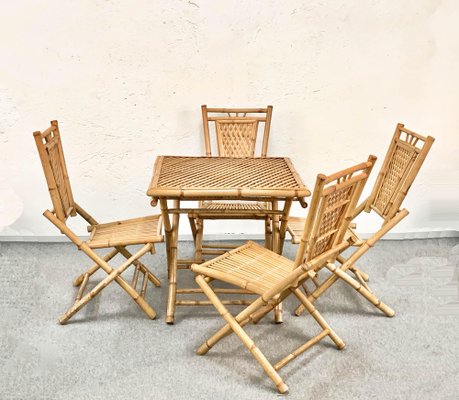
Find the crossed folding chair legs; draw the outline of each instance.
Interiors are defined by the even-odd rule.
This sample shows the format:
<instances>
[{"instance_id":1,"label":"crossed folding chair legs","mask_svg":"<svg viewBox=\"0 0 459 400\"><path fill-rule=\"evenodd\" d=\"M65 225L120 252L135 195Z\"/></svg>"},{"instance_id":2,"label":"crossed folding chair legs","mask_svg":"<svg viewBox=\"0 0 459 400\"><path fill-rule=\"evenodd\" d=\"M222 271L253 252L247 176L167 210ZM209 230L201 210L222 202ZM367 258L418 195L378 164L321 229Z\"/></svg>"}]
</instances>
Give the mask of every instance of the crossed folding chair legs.
<instances>
[{"instance_id":1,"label":"crossed folding chair legs","mask_svg":"<svg viewBox=\"0 0 459 400\"><path fill-rule=\"evenodd\" d=\"M345 344L328 324L311 302L298 288L292 288L283 292L269 301L265 301L262 295L244 310L234 317L228 310L212 289L208 283L208 279L198 274L196 281L203 291L225 320L228 323L201 345L197 350L197 354L202 355L206 354L215 344L225 337L234 332L239 338L262 367L266 373L276 386L280 393L284 393L288 391L288 387L284 382L278 373L279 370L309 348L327 336L331 339L340 350L344 348ZM291 293L293 293L322 329L320 333L308 341L274 364L271 364L265 356L249 336L242 328L250 322L256 323L271 311Z\"/></svg>"},{"instance_id":2,"label":"crossed folding chair legs","mask_svg":"<svg viewBox=\"0 0 459 400\"><path fill-rule=\"evenodd\" d=\"M338 256L337 261L342 265L338 266L330 263L326 264L326 268L333 274L320 284L315 280L313 281L317 288L311 293L304 287L308 300L313 302L317 299L339 279L341 279L357 291L360 295L386 315L388 317L394 317L395 311L380 300L372 291L367 283L369 279L368 275L356 267L355 264L359 258L363 256L378 241L397 224L408 215L408 211L404 208L392 219L388 222L375 234L370 238L362 243L359 247L350 257L346 259L342 256ZM305 308L302 303L295 309L295 314L299 316L304 312ZM355 275L356 279L350 276L347 272L349 270Z\"/></svg>"},{"instance_id":3,"label":"crossed folding chair legs","mask_svg":"<svg viewBox=\"0 0 459 400\"><path fill-rule=\"evenodd\" d=\"M148 252L154 252L154 243L146 243L140 250L133 254L128 251L125 246L118 245L111 251L102 257L97 254L89 246L70 230L50 212L47 211L43 214L60 229L82 251L96 263L84 273L78 276L72 283L76 286L80 286L74 304L59 319L60 324L64 324L105 288L114 281L119 284L147 315L151 319L156 318L156 311L149 305L145 299L145 295L148 281L151 281L156 287L160 287L160 281L155 275L151 273L145 265L138 260ZM100 269L103 269L108 275L91 290L87 294L83 295L90 276ZM117 268L113 268L107 263L119 253L125 257L126 261ZM136 269L130 285L121 275L130 265L134 265ZM144 275L140 293L136 289L137 284L140 273Z\"/></svg>"}]
</instances>

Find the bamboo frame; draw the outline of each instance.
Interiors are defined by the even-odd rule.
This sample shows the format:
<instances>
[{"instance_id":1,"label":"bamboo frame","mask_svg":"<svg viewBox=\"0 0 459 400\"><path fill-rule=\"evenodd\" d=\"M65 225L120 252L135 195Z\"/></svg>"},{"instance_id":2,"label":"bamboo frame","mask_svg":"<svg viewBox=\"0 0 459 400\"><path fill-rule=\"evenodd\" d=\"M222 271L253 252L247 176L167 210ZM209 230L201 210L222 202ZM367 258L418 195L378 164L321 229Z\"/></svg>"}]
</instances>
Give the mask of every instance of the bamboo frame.
<instances>
[{"instance_id":1,"label":"bamboo frame","mask_svg":"<svg viewBox=\"0 0 459 400\"><path fill-rule=\"evenodd\" d=\"M33 133L53 205L53 211L47 210L42 214L76 245L78 249L84 252L94 263L89 269L74 279L73 284L79 288L73 305L58 319L63 325L113 281L119 285L152 320L156 317L156 312L145 299L148 280L156 286L160 286L160 281L139 259L148 252L154 253L154 243L164 241L161 232L161 217L156 215L103 224L99 224L93 217L74 201L66 166L60 133L57 121L51 121L51 126L43 132L37 131ZM77 215L81 216L89 225L90 239L85 243L66 225L67 217ZM85 293L90 277L100 269L108 275L92 289ZM135 268L134 276L131 284L127 283L121 276L132 264ZM113 268L107 263L119 253L126 259L118 268ZM133 255L125 247L131 244L143 244L142 248ZM102 257L93 251L97 248L114 248L108 253ZM140 294L136 289L138 278L142 272L143 278Z\"/></svg>"},{"instance_id":2,"label":"bamboo frame","mask_svg":"<svg viewBox=\"0 0 459 400\"><path fill-rule=\"evenodd\" d=\"M408 215L408 211L400 208L430 149L435 139L430 136L425 137L405 128L403 124L398 123L382 166L370 195L355 209L352 220L359 216L363 211L369 213L374 210L382 219L382 224L379 230L368 239L363 241L352 227L348 227L346 235L349 243L357 249L348 259L341 256L337 257L339 267L331 264L326 267L334 274L319 285L308 297L313 302L319 297L339 279L344 281L358 292L367 300L387 316L391 317L395 315L395 311L380 301L372 292L367 282L369 279L368 275L356 266L355 262L361 257L387 233ZM305 221L300 218L293 217L288 229L294 244L298 241L298 229ZM304 312L304 307L301 303L295 311L296 316ZM354 274L355 279L347 274L348 269Z\"/></svg>"},{"instance_id":3,"label":"bamboo frame","mask_svg":"<svg viewBox=\"0 0 459 400\"><path fill-rule=\"evenodd\" d=\"M319 270L330 265L350 244L345 238L346 231L350 224L357 202L373 166L376 157L370 156L368 161L330 176L318 175L307 219L295 260L290 260L251 241L218 257L199 265L195 264L190 268L197 274L196 281L211 302L227 323L197 349L197 354L204 355L219 341L230 334L235 333L265 371L281 394L289 389L278 373L279 370L322 339L329 337L340 350L346 347L344 343L300 289L306 280L315 278ZM320 327L321 332L272 365L242 327L250 322L256 323L292 294L297 298ZM232 315L219 298L216 291L209 285L208 279L217 279L260 295L253 303L236 316Z\"/></svg>"},{"instance_id":4,"label":"bamboo frame","mask_svg":"<svg viewBox=\"0 0 459 400\"><path fill-rule=\"evenodd\" d=\"M192 263L201 262L205 254L214 256L233 247L232 245L210 246L202 244L203 219L197 218L194 226L193 235L197 251L193 261L178 259L177 248L179 215L187 211L194 217L194 212L199 210L182 207L182 202L192 200L226 199L239 200L262 201L271 203L268 210L270 216L277 216L277 224L266 229L267 247L272 248L275 239L277 251L281 252L285 233L288 216L292 202L310 195L310 191L305 186L289 160L285 158L265 158L239 159L219 157L185 157L159 156L156 160L153 175L147 192L155 201L159 200L165 233L168 268L169 287L166 317L166 323L174 324L176 306L191 305L190 301L184 303L176 298L187 288L178 289L177 270L188 269ZM243 217L256 218L259 212L247 210ZM224 217L225 209L215 210L216 218ZM277 322L281 322L281 313L277 311L276 318ZM247 165L250 165L253 175L247 174ZM281 209L277 200L283 201L285 206ZM232 181L225 180L228 175L232 175ZM175 201L174 205L169 205L167 201ZM194 305L205 304L197 300ZM259 180L260 174L264 174L263 179ZM200 289L196 294L204 293Z\"/></svg>"}]
</instances>

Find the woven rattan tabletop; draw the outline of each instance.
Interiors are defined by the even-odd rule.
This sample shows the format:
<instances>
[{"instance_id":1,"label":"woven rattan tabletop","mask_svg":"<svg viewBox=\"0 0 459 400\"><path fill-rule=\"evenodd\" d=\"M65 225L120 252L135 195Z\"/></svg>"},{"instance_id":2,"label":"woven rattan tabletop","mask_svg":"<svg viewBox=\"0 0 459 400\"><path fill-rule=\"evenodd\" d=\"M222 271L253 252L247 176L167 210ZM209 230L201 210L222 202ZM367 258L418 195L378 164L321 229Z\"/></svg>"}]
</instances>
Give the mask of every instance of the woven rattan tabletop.
<instances>
[{"instance_id":1,"label":"woven rattan tabletop","mask_svg":"<svg viewBox=\"0 0 459 400\"><path fill-rule=\"evenodd\" d=\"M211 198L249 198L266 197L282 199L288 199L301 198L310 196L310 192L304 184L288 158L277 157L259 158L194 157L166 156L159 156L156 161L153 176L146 195L156 198L206 199Z\"/></svg>"}]
</instances>

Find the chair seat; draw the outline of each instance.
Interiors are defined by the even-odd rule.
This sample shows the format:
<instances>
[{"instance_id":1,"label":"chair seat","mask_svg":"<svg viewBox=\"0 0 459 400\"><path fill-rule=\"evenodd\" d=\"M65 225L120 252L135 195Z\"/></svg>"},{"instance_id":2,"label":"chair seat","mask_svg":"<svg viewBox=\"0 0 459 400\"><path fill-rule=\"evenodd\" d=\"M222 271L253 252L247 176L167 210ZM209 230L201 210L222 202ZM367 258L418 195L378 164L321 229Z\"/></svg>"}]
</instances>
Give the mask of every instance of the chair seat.
<instances>
[{"instance_id":1,"label":"chair seat","mask_svg":"<svg viewBox=\"0 0 459 400\"><path fill-rule=\"evenodd\" d=\"M263 219L267 217L262 213L269 209L267 203L261 202L246 202L236 201L232 202L210 201L205 201L200 207L199 209L188 215L190 216L200 218L210 217L212 219L235 219L247 217L247 214L251 212L259 214L258 216L251 215L251 218L258 219Z\"/></svg>"},{"instance_id":2,"label":"chair seat","mask_svg":"<svg viewBox=\"0 0 459 400\"><path fill-rule=\"evenodd\" d=\"M238 286L258 294L262 294L284 279L293 269L294 262L263 247L252 241L248 241L247 243L218 257L199 265L192 265L191 269L195 272Z\"/></svg>"},{"instance_id":3,"label":"chair seat","mask_svg":"<svg viewBox=\"0 0 459 400\"><path fill-rule=\"evenodd\" d=\"M87 243L91 248L105 248L120 245L130 245L163 242L163 235L161 234L162 224L161 215L154 215L145 217L137 218L90 226L88 229L91 233L90 237Z\"/></svg>"},{"instance_id":4,"label":"chair seat","mask_svg":"<svg viewBox=\"0 0 459 400\"><path fill-rule=\"evenodd\" d=\"M227 202L209 201L203 203L202 207L199 209L204 210L249 210L260 211L267 210L266 203L258 202Z\"/></svg>"}]
</instances>

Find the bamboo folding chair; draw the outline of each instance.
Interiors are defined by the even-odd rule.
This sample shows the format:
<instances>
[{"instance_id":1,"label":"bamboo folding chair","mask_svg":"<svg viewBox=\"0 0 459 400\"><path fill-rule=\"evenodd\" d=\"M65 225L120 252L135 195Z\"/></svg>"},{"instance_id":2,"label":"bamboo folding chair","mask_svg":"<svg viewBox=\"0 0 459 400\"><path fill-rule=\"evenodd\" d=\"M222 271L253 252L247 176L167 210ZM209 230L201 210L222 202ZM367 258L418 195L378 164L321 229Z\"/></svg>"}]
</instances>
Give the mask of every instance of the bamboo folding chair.
<instances>
[{"instance_id":1,"label":"bamboo folding chair","mask_svg":"<svg viewBox=\"0 0 459 400\"><path fill-rule=\"evenodd\" d=\"M219 157L251 158L255 156L258 132L260 128L260 122L264 125L260 157L266 157L268 145L273 107L269 105L265 108L209 108L203 104L202 111L206 157L212 157L211 146L210 125L213 121ZM195 259L202 260L203 255L217 255L222 254L227 250L237 246L229 244L211 244L203 243L204 219L246 219L265 220L265 238L267 247L272 246L271 219L263 211L269 210L272 206L267 202L248 202L236 201L232 202L210 201L200 201L199 210L188 215L196 249Z\"/></svg>"},{"instance_id":2,"label":"bamboo folding chair","mask_svg":"<svg viewBox=\"0 0 459 400\"><path fill-rule=\"evenodd\" d=\"M119 284L147 315L151 319L156 318L156 312L145 300L148 281L159 287L161 281L138 259L148 252L154 253L154 243L164 241L161 232L161 217L158 215L100 224L80 206L74 201L66 166L59 129L57 121L51 121L51 126L43 132L33 132L54 209L45 211L44 216L50 221L95 263L85 272L77 277L73 282L74 286L80 286L74 304L58 319L61 324L65 323L91 300L113 281ZM81 240L66 224L68 217L79 215L89 224L88 231L90 235L88 242ZM85 289L91 275L101 269L108 275L85 295ZM130 265L134 265L135 269L131 284L120 276ZM127 259L117 268L112 267L107 263L119 253ZM101 258L93 249L112 248L114 249ZM134 254L127 250L125 246L143 244L142 248ZM143 274L140 293L136 290L140 274Z\"/></svg>"},{"instance_id":3,"label":"bamboo folding chair","mask_svg":"<svg viewBox=\"0 0 459 400\"><path fill-rule=\"evenodd\" d=\"M367 274L355 266L356 261L361 257L395 226L408 215L408 211L400 208L430 149L435 139L429 136L425 137L405 128L403 124L398 123L380 172L370 195L356 209L352 217L353 220L363 211L368 213L374 211L383 219L381 228L367 240L362 240L356 232L354 223L348 228L346 236L352 245L358 249L346 259L341 254L336 258L341 265L335 269L329 268L333 274L321 283L315 280L315 290L311 293L307 292L309 300L314 301L326 291L333 284L340 278L362 294L372 292L367 282L369 278ZM292 216L289 220L287 228L291 235L293 243L300 243L299 233L307 220ZM373 295L364 297L382 311L386 316L391 317L395 314L394 310L378 302L377 298ZM295 312L299 316L305 309L301 303ZM347 274L347 270L351 271L356 279Z\"/></svg>"},{"instance_id":4,"label":"bamboo folding chair","mask_svg":"<svg viewBox=\"0 0 459 400\"><path fill-rule=\"evenodd\" d=\"M318 174L309 212L295 260L290 260L251 241L218 257L199 265L193 264L191 268L197 274L196 281L225 320L227 324L202 344L196 352L200 355L204 355L221 339L233 332L237 335L262 367L281 393L287 392L288 388L277 371L309 348L327 336L335 343L338 349L344 348L344 343L324 319L300 289L308 279L314 279L318 271L326 266L332 266L337 255L350 246L345 235L364 185L372 168L375 157L370 156L368 161L329 176ZM322 329L320 333L290 353L275 364L271 364L242 327L250 322L256 323L291 294L298 298ZM259 296L253 303L235 317L231 315L209 283L213 280L220 280L251 292Z\"/></svg>"}]
</instances>

